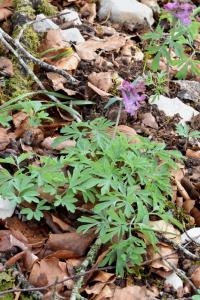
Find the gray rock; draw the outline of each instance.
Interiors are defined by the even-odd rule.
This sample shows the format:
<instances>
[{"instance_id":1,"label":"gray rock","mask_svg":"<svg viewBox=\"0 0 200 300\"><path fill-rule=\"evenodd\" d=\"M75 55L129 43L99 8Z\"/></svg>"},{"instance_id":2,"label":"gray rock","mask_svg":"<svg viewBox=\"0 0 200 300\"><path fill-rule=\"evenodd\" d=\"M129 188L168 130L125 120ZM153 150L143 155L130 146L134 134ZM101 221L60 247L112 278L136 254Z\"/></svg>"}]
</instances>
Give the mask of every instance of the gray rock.
<instances>
[{"instance_id":1,"label":"gray rock","mask_svg":"<svg viewBox=\"0 0 200 300\"><path fill-rule=\"evenodd\" d=\"M77 44L79 44L85 41L85 40L78 29L76 28L69 28L71 29L62 30L62 37L64 41L69 42L73 42Z\"/></svg>"},{"instance_id":2,"label":"gray rock","mask_svg":"<svg viewBox=\"0 0 200 300\"><path fill-rule=\"evenodd\" d=\"M77 12L73 10L67 9L64 10L60 12L60 16L61 20L63 20L65 22L71 22L75 25L81 25L82 23Z\"/></svg>"},{"instance_id":3,"label":"gray rock","mask_svg":"<svg viewBox=\"0 0 200 300\"><path fill-rule=\"evenodd\" d=\"M59 26L53 22L53 21L49 19L43 14L40 14L36 16L36 21L38 21L33 23L33 27L36 32L40 32L42 33L46 32L51 29L59 29Z\"/></svg>"},{"instance_id":4,"label":"gray rock","mask_svg":"<svg viewBox=\"0 0 200 300\"><path fill-rule=\"evenodd\" d=\"M101 20L106 18L110 16L111 21L118 23L124 23L143 24L145 25L147 23L151 26L154 22L152 9L145 5L135 0L100 0L100 9L98 13L98 15Z\"/></svg>"},{"instance_id":5,"label":"gray rock","mask_svg":"<svg viewBox=\"0 0 200 300\"><path fill-rule=\"evenodd\" d=\"M183 103L180 99L176 98L171 99L162 95L155 98L157 99L153 100L152 101L153 98L151 96L150 101L151 104L156 104L159 110L164 111L164 112L167 116L172 117L177 114L179 114L180 115L182 119L180 122L180 123L184 123L191 120L193 116L197 115L200 113L190 106Z\"/></svg>"},{"instance_id":6,"label":"gray rock","mask_svg":"<svg viewBox=\"0 0 200 300\"><path fill-rule=\"evenodd\" d=\"M176 80L172 82L174 82L178 84L180 88L179 92L178 93L178 97L181 99L188 100L192 100L190 101L196 102L200 101L200 83L196 81L182 80Z\"/></svg>"}]
</instances>

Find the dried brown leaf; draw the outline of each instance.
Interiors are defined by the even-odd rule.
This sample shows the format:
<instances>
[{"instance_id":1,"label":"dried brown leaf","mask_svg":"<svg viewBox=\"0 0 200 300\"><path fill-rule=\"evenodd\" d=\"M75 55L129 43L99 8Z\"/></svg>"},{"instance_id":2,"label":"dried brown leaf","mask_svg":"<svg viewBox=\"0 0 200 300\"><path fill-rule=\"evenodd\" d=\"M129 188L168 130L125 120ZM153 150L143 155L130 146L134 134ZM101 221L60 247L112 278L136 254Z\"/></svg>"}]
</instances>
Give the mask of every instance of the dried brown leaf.
<instances>
[{"instance_id":1,"label":"dried brown leaf","mask_svg":"<svg viewBox=\"0 0 200 300\"><path fill-rule=\"evenodd\" d=\"M109 92L113 85L113 78L117 75L112 72L101 72L99 73L93 72L88 76L88 80L95 86L101 90L106 91L104 92Z\"/></svg>"},{"instance_id":2,"label":"dried brown leaf","mask_svg":"<svg viewBox=\"0 0 200 300\"><path fill-rule=\"evenodd\" d=\"M155 269L161 269L161 271L169 272L173 270L171 266L166 262L168 262L176 267L178 263L178 254L176 253L174 253L174 249L171 247L167 245L162 244L158 244L157 246L159 250L158 251L160 252L155 252L155 251L152 246L149 246L147 250L147 252L148 258L152 260L150 266ZM169 274L165 273L164 272L164 276ZM162 276L160 273L159 274Z\"/></svg>"},{"instance_id":3,"label":"dried brown leaf","mask_svg":"<svg viewBox=\"0 0 200 300\"><path fill-rule=\"evenodd\" d=\"M136 286L128 286L124 288L121 289L117 287L114 292L114 294L112 300L151 300L155 300L157 295L153 292L149 290L147 290L145 286L138 286L134 285Z\"/></svg>"},{"instance_id":4,"label":"dried brown leaf","mask_svg":"<svg viewBox=\"0 0 200 300\"><path fill-rule=\"evenodd\" d=\"M87 16L85 17L87 17L87 21L90 23L93 23L96 17L96 3L85 3L85 5L81 8L80 12L83 17Z\"/></svg>"},{"instance_id":5,"label":"dried brown leaf","mask_svg":"<svg viewBox=\"0 0 200 300\"><path fill-rule=\"evenodd\" d=\"M98 49L104 50L110 52L108 51L118 50L122 47L123 47L126 41L125 37L119 36L121 35L116 34L111 37L103 39L90 39L76 46L75 47L78 54L81 59L88 61L93 60L97 57L97 53L95 51Z\"/></svg>"},{"instance_id":6,"label":"dried brown leaf","mask_svg":"<svg viewBox=\"0 0 200 300\"><path fill-rule=\"evenodd\" d=\"M6 19L10 16L12 15L12 14L11 10L10 10L6 8L0 8L0 21L2 21Z\"/></svg>"},{"instance_id":7,"label":"dried brown leaf","mask_svg":"<svg viewBox=\"0 0 200 300\"><path fill-rule=\"evenodd\" d=\"M4 57L0 57L0 71L8 76L13 76L14 74L12 61L9 59ZM1 20L1 8L0 10L0 22Z\"/></svg>"},{"instance_id":8,"label":"dried brown leaf","mask_svg":"<svg viewBox=\"0 0 200 300\"><path fill-rule=\"evenodd\" d=\"M59 281L64 279L68 277L66 273L67 272L64 272L62 267L58 259L54 257L50 257L52 258L45 258L40 261L35 262L31 271L29 278L30 283L37 287L43 286L54 283L57 279Z\"/></svg>"},{"instance_id":9,"label":"dried brown leaf","mask_svg":"<svg viewBox=\"0 0 200 300\"><path fill-rule=\"evenodd\" d=\"M3 128L0 128L0 151L5 150L5 149L10 142L10 139L7 132L7 129Z\"/></svg>"},{"instance_id":10,"label":"dried brown leaf","mask_svg":"<svg viewBox=\"0 0 200 300\"><path fill-rule=\"evenodd\" d=\"M76 146L76 142L72 140L67 140L63 142L60 143L60 144L53 148L52 145L55 140L58 136L56 137L49 137L45 138L41 145L45 148L49 150L50 150L54 149L59 151L65 149L72 147L75 147Z\"/></svg>"},{"instance_id":11,"label":"dried brown leaf","mask_svg":"<svg viewBox=\"0 0 200 300\"><path fill-rule=\"evenodd\" d=\"M46 245L47 249L53 252L56 251L62 250L66 250L70 251L74 253L74 257L80 256L80 257L84 255L86 253L87 249L95 238L94 234L90 233L83 235L85 234L80 234L76 232L71 232L73 233L54 234L50 234L49 238Z\"/></svg>"}]
</instances>

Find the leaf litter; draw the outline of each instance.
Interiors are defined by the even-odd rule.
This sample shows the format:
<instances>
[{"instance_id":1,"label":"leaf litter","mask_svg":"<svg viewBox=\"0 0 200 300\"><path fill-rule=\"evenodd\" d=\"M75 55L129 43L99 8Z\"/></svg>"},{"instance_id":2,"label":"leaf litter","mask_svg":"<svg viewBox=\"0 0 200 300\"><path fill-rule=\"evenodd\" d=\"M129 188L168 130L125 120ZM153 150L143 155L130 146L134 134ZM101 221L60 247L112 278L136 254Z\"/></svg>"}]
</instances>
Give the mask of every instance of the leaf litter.
<instances>
[{"instance_id":1,"label":"leaf litter","mask_svg":"<svg viewBox=\"0 0 200 300\"><path fill-rule=\"evenodd\" d=\"M191 295L192 289L187 287L188 279L192 281L196 289L200 288L200 270L191 259L189 263L184 255L186 250L199 256L198 233L199 228L192 228L200 225L200 209L199 205L200 189L200 145L199 139L183 138L177 134L176 125L185 113L178 109L166 116L162 107L144 102L133 117L127 117L125 121L120 123L116 130L131 138L130 143L138 143L138 134L159 141L164 141L169 149L178 149L185 155L186 159L183 166L184 172L174 175L173 190L173 204L171 208L178 217L179 221L185 225L185 232L181 235L177 227L162 220L152 220L149 225L151 229L156 231L162 236L179 246L184 245L184 249L175 247L160 240L155 250L150 244L147 250L146 264L136 267L133 274L123 280L115 274L115 265L111 270L107 269L98 271L95 267L103 258L109 247L101 250L91 268L91 274L85 277L85 282L81 289L82 295L87 299L112 299L116 300L127 299L172 299ZM55 20L61 29L50 29L42 38L39 49L39 54L42 60L61 69L67 70L79 80L77 88L72 87L63 76L53 72L44 72L40 69L36 70L37 74L48 88L67 96L72 96L76 95L79 99L92 100L94 105L84 106L70 105L78 110L85 120L101 116L108 116L113 107L104 110L110 96L116 97L117 87L123 79L131 81L143 75L144 64L151 61L145 61L144 47L140 36L149 29L136 26L132 28L126 24L112 24L108 19L100 23L97 18L97 4L84 1L52 1L61 12L65 7L77 9L83 23L77 26L86 41L79 44L66 42L62 36L63 24L59 20ZM79 209L74 213L68 213L59 207L55 214L47 215L39 222L26 220L20 213L18 207L6 205L6 199L0 198L0 202L3 206L0 213L1 224L0 237L0 252L2 253L4 270L16 265L24 274L31 287L42 287L54 284L56 292L61 298L68 299L76 281L73 277L86 257L96 238L96 233L92 230L85 234L76 232L78 218L82 212L89 216L94 205L79 203ZM45 155L60 156L60 151L76 147L77 141L69 139L54 147L54 141L60 136L60 128L71 123L70 113L63 112L68 120L62 118L54 107L46 107L53 121L40 119L33 125L32 120L37 114L37 108L29 106L26 110L12 106L7 115L9 127L1 126L0 131L0 158L7 158L10 154L18 157L20 153L31 152L37 155ZM0 58L0 74L7 78L15 76L12 59L5 57ZM12 14L13 1L5 0L0 3L0 20L5 22L4 27L8 19ZM186 99L188 109L185 114L190 110L198 116L200 103L192 104ZM177 96L179 88L175 83L170 91L172 99ZM51 204L51 193L41 191L41 195ZM48 104L48 99L44 96L39 96L35 99L43 104ZM199 125L192 120L192 112L187 120L192 128ZM184 270L186 277L179 277L178 269ZM52 293L51 289L44 289L44 294L48 295ZM172 100L165 93L165 103ZM150 87L146 94L153 95ZM62 285L56 285L57 281L64 281ZM166 60L161 67L166 70ZM18 282L14 282L13 288L18 287ZM28 162L28 158L23 162L25 167ZM144 275L148 271L153 277ZM33 165L37 166L37 161L32 161ZM8 164L8 169L16 168ZM114 129L110 129L111 137ZM176 68L170 71L174 74ZM192 79L198 81L198 77Z\"/></svg>"}]
</instances>

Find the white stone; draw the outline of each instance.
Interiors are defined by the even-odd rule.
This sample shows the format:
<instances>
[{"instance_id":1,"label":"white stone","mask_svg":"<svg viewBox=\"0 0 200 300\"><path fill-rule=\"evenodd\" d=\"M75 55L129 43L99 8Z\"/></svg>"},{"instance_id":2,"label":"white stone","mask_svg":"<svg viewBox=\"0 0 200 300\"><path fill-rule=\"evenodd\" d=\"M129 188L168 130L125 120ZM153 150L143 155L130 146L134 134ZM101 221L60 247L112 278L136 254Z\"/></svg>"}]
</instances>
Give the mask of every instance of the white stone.
<instances>
[{"instance_id":1,"label":"white stone","mask_svg":"<svg viewBox=\"0 0 200 300\"><path fill-rule=\"evenodd\" d=\"M141 0L141 3L144 4L149 7L154 11L152 12L156 12L158 13L160 12L160 8L157 2L157 0Z\"/></svg>"},{"instance_id":2,"label":"white stone","mask_svg":"<svg viewBox=\"0 0 200 300\"><path fill-rule=\"evenodd\" d=\"M77 44L79 44L85 41L85 40L78 29L76 28L69 28L71 29L62 30L62 32L61 32L63 40L67 42L73 42Z\"/></svg>"},{"instance_id":3,"label":"white stone","mask_svg":"<svg viewBox=\"0 0 200 300\"><path fill-rule=\"evenodd\" d=\"M75 25L81 25L82 23L77 12L73 10L67 9L66 9L60 12L60 19L65 22L71 22Z\"/></svg>"},{"instance_id":4,"label":"white stone","mask_svg":"<svg viewBox=\"0 0 200 300\"><path fill-rule=\"evenodd\" d=\"M33 27L36 32L46 32L51 29L59 29L59 26L53 22L53 21L49 19L43 14L40 14L36 16L36 20L34 21L37 21L33 23Z\"/></svg>"},{"instance_id":5,"label":"white stone","mask_svg":"<svg viewBox=\"0 0 200 300\"><path fill-rule=\"evenodd\" d=\"M171 99L162 95L156 97L156 100L154 96L150 97L150 103L152 104L156 104L159 110L164 111L164 112L167 116L172 117L177 114L179 114L180 115L182 119L180 122L180 123L184 123L191 120L192 117L199 114L199 112L190 106L183 103L180 99L176 98Z\"/></svg>"},{"instance_id":6,"label":"white stone","mask_svg":"<svg viewBox=\"0 0 200 300\"><path fill-rule=\"evenodd\" d=\"M4 220L5 219L12 216L14 212L16 205L17 204L12 203L10 200L6 199L5 199L0 196L0 219Z\"/></svg>"},{"instance_id":7,"label":"white stone","mask_svg":"<svg viewBox=\"0 0 200 300\"><path fill-rule=\"evenodd\" d=\"M112 21L118 23L125 23L125 22L137 24L144 24L149 23L147 24L152 25L154 21L152 9L145 5L135 0L100 0L100 9L98 13L98 15L101 20L105 19L109 16Z\"/></svg>"},{"instance_id":8,"label":"white stone","mask_svg":"<svg viewBox=\"0 0 200 300\"><path fill-rule=\"evenodd\" d=\"M195 227L197 228L192 228L188 230L181 235L181 244L184 244L188 242L194 242L200 245L200 227Z\"/></svg>"},{"instance_id":9,"label":"white stone","mask_svg":"<svg viewBox=\"0 0 200 300\"><path fill-rule=\"evenodd\" d=\"M181 278L175 273L177 272L174 272L171 274L167 277L166 276L165 283L164 282L165 286L170 286L174 288L175 291L176 289L176 292L179 288L183 288L183 282Z\"/></svg>"}]
</instances>

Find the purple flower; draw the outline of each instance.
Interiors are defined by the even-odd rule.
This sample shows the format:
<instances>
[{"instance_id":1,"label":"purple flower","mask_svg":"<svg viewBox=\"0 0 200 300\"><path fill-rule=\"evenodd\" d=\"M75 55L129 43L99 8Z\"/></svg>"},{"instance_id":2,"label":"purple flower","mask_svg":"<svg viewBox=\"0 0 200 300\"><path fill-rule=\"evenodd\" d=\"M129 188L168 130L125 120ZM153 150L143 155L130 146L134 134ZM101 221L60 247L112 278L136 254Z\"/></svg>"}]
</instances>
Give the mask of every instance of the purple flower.
<instances>
[{"instance_id":1,"label":"purple flower","mask_svg":"<svg viewBox=\"0 0 200 300\"><path fill-rule=\"evenodd\" d=\"M142 101L144 101L146 96L144 95L145 89L145 85L143 81L137 81L132 83L128 83L130 82L124 80L120 88L124 103L125 109L130 115L134 116L136 112L140 106Z\"/></svg>"},{"instance_id":2,"label":"purple flower","mask_svg":"<svg viewBox=\"0 0 200 300\"><path fill-rule=\"evenodd\" d=\"M191 19L190 18L192 14L194 7L195 9L194 5L187 3L173 2L175 3L167 3L164 7L167 11L171 12L173 16L174 16L182 22L182 24L187 26L188 25L191 23Z\"/></svg>"}]
</instances>

